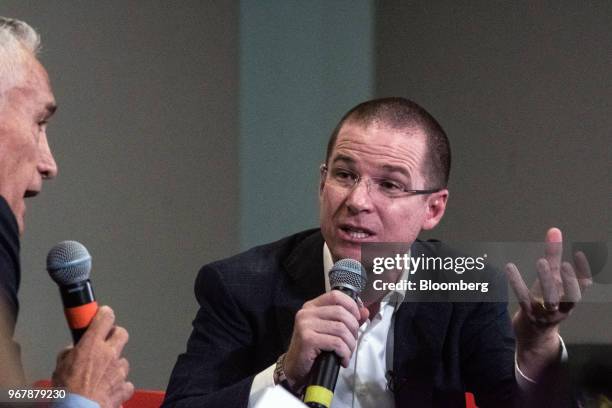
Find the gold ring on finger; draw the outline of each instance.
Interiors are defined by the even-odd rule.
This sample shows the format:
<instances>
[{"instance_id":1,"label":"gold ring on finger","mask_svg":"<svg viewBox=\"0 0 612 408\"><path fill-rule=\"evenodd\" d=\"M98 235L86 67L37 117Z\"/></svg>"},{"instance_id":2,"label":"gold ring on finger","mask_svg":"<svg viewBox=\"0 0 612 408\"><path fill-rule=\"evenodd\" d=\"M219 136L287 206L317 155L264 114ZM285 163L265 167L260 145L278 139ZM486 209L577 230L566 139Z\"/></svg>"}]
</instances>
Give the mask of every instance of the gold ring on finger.
<instances>
[{"instance_id":1,"label":"gold ring on finger","mask_svg":"<svg viewBox=\"0 0 612 408\"><path fill-rule=\"evenodd\" d=\"M539 305L541 309L547 312L554 312L558 311L560 305L556 304L548 304L544 301L543 297L534 297L534 301Z\"/></svg>"}]
</instances>

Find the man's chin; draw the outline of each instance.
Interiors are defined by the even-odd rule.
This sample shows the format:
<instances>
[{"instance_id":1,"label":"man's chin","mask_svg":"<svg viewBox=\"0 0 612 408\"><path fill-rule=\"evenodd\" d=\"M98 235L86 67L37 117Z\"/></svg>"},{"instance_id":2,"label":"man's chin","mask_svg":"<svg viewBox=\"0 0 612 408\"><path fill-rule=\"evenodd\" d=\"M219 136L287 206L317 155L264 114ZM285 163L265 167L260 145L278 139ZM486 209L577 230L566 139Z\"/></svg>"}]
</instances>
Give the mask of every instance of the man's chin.
<instances>
[{"instance_id":1,"label":"man's chin","mask_svg":"<svg viewBox=\"0 0 612 408\"><path fill-rule=\"evenodd\" d=\"M356 260L361 262L361 245L357 246L346 247L344 246L331 250L334 262L340 261L339 260L348 258Z\"/></svg>"}]
</instances>

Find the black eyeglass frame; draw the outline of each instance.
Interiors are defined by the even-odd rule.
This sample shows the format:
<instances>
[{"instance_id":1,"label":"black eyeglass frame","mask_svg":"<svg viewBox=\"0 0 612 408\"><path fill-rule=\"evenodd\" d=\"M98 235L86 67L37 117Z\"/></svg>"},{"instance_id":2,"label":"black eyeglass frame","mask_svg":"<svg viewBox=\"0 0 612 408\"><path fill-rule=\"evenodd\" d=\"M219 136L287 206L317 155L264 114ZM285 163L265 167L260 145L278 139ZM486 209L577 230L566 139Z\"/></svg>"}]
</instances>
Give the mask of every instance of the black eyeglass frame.
<instances>
[{"instance_id":1,"label":"black eyeglass frame","mask_svg":"<svg viewBox=\"0 0 612 408\"><path fill-rule=\"evenodd\" d=\"M402 191L403 195L396 196L391 198L398 198L407 197L415 195L424 195L429 194L436 193L444 189L443 188L423 189L420 190L416 189L407 189L403 188ZM320 171L322 176L326 177L329 170L328 166L324 162L320 166ZM356 173L352 172L356 176L356 180L351 189L359 183L361 179L361 175ZM371 180L377 180L382 178L375 177L373 178L370 177Z\"/></svg>"}]
</instances>

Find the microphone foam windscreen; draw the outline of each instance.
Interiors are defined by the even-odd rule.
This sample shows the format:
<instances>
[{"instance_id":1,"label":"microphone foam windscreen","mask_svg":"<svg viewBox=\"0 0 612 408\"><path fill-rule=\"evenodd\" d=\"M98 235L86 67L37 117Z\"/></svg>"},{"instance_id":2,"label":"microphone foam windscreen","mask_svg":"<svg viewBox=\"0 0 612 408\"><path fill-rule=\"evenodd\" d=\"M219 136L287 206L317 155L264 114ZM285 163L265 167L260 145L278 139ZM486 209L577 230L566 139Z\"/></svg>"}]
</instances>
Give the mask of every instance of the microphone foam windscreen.
<instances>
[{"instance_id":1,"label":"microphone foam windscreen","mask_svg":"<svg viewBox=\"0 0 612 408\"><path fill-rule=\"evenodd\" d=\"M366 272L361 263L353 259L347 258L335 263L329 273L330 287L349 287L359 294L365 288L367 280L366 276Z\"/></svg>"},{"instance_id":2,"label":"microphone foam windscreen","mask_svg":"<svg viewBox=\"0 0 612 408\"><path fill-rule=\"evenodd\" d=\"M69 285L89 279L91 267L91 257L87 249L80 243L76 241L62 241L53 247L49 252L47 258L47 269L51 277L58 285L63 286Z\"/></svg>"}]
</instances>

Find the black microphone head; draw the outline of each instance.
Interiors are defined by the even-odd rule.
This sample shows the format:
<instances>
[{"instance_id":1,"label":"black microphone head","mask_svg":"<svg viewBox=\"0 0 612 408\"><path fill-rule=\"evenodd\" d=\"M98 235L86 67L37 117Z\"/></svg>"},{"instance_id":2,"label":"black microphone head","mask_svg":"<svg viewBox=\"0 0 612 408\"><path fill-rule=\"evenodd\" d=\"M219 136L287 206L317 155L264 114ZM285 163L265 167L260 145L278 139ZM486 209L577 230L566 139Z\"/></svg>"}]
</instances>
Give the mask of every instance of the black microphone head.
<instances>
[{"instance_id":1,"label":"black microphone head","mask_svg":"<svg viewBox=\"0 0 612 408\"><path fill-rule=\"evenodd\" d=\"M361 263L353 259L347 258L340 260L334 264L329 273L330 288L340 287L344 287L352 290L358 294L365 288L367 279L365 270Z\"/></svg>"},{"instance_id":2,"label":"black microphone head","mask_svg":"<svg viewBox=\"0 0 612 408\"><path fill-rule=\"evenodd\" d=\"M62 241L53 247L49 252L47 258L47 269L52 279L60 286L65 286L80 282L89 279L91 268L91 257L88 251L81 243L74 241Z\"/></svg>"}]
</instances>

